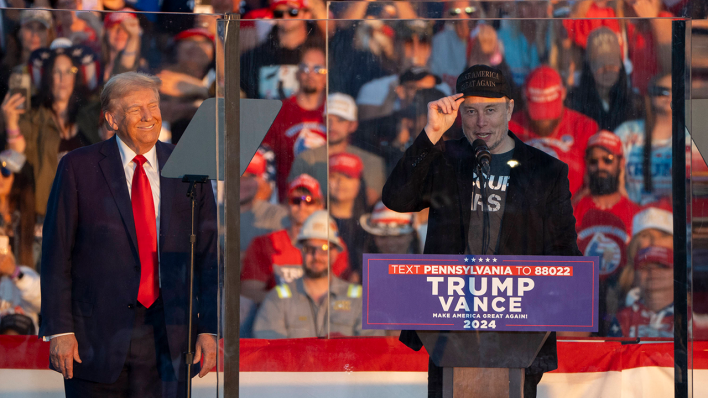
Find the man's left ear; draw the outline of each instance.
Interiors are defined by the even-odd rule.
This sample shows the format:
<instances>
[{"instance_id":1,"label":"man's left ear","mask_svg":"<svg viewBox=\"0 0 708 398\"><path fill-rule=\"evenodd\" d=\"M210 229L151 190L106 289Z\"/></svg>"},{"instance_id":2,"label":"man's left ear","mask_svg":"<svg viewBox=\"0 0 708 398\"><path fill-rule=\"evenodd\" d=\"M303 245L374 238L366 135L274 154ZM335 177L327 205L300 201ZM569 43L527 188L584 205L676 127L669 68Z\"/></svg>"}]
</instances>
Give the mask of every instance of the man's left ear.
<instances>
[{"instance_id":1,"label":"man's left ear","mask_svg":"<svg viewBox=\"0 0 708 398\"><path fill-rule=\"evenodd\" d=\"M511 121L512 115L513 115L514 105L514 100L512 99L509 100L509 105L507 111L507 122Z\"/></svg>"},{"instance_id":2,"label":"man's left ear","mask_svg":"<svg viewBox=\"0 0 708 398\"><path fill-rule=\"evenodd\" d=\"M104 118L107 126L109 130L113 131L117 131L118 129L118 125L117 121L114 116L111 112L105 112L104 114Z\"/></svg>"}]
</instances>

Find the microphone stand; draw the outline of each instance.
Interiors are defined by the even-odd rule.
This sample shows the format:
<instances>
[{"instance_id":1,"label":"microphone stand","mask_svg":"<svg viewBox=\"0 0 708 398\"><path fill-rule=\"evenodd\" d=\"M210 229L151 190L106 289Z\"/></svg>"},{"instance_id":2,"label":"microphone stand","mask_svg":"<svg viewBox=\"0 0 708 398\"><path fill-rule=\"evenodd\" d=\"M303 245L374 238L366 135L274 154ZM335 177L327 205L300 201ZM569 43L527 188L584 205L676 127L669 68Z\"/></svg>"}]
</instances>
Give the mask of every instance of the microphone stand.
<instances>
[{"instance_id":1,"label":"microphone stand","mask_svg":"<svg viewBox=\"0 0 708 398\"><path fill-rule=\"evenodd\" d=\"M191 370L193 359L195 354L192 345L193 327L192 323L193 305L194 262L196 237L195 230L195 209L196 203L195 192L196 184L202 184L208 182L208 176L204 175L184 175L182 181L189 183L187 194L190 199L191 215L190 253L189 286L189 300L188 319L187 352L185 353L186 373L186 397L191 398L192 377Z\"/></svg>"}]
</instances>

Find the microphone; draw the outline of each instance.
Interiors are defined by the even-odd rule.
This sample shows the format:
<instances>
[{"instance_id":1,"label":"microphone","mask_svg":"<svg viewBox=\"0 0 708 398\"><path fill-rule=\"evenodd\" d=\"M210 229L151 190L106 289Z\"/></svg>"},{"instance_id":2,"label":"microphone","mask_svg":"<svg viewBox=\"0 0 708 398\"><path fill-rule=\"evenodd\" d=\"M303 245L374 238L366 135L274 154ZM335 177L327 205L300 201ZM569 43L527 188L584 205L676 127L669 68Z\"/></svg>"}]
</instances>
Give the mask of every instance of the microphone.
<instances>
[{"instance_id":1,"label":"microphone","mask_svg":"<svg viewBox=\"0 0 708 398\"><path fill-rule=\"evenodd\" d=\"M491 160L491 155L485 141L481 139L476 139L472 144L473 151L475 158L484 171L488 174Z\"/></svg>"}]
</instances>

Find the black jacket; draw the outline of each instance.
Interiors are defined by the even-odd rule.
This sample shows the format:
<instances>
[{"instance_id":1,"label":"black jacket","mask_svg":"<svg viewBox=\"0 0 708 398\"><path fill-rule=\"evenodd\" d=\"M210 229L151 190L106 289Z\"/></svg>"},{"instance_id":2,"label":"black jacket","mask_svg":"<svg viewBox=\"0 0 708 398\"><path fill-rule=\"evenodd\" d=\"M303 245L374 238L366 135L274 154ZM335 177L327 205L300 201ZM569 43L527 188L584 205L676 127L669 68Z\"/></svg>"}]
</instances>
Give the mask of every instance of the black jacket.
<instances>
[{"instance_id":1,"label":"black jacket","mask_svg":"<svg viewBox=\"0 0 708 398\"><path fill-rule=\"evenodd\" d=\"M382 200L387 207L397 212L415 212L430 207L424 254L465 254L471 211L471 199L475 161L471 146L466 138L438 142L434 146L423 131L395 167L384 186ZM539 150L523 143L513 133L508 132L515 142L513 158L517 163L511 170L502 223L498 255L539 255L578 256L582 255L577 246L577 238L569 188L568 169L566 164ZM549 371L557 368L556 340L554 332L542 349L531 368L537 371ZM416 334L405 330L401 335L401 342L416 350L422 346Z\"/></svg>"}]
</instances>

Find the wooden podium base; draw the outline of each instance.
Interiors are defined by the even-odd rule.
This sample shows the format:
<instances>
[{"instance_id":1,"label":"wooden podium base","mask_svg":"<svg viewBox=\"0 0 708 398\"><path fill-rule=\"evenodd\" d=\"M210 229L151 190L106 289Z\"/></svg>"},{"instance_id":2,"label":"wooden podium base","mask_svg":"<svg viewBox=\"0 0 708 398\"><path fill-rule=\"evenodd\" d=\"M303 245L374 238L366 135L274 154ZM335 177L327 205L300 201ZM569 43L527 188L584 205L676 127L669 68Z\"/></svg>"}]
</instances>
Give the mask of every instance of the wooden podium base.
<instances>
[{"instance_id":1,"label":"wooden podium base","mask_svg":"<svg viewBox=\"0 0 708 398\"><path fill-rule=\"evenodd\" d=\"M443 367L443 398L523 398L524 372L524 368L482 368L460 367Z\"/></svg>"}]
</instances>

